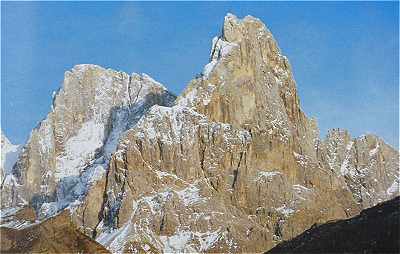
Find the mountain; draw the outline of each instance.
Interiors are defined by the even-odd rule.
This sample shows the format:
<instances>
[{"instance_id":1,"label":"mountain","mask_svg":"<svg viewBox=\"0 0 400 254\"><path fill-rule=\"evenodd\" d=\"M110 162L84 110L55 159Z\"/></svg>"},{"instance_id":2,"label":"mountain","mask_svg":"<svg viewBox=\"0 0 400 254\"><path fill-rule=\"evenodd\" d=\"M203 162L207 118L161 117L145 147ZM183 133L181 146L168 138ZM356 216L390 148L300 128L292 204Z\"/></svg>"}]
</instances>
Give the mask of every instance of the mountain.
<instances>
[{"instance_id":1,"label":"mountain","mask_svg":"<svg viewBox=\"0 0 400 254\"><path fill-rule=\"evenodd\" d=\"M270 249L281 241L291 239L316 223L352 217L362 210L399 194L399 153L378 137L371 135L354 138L345 130L332 129L323 141L320 136L316 120L310 118L302 111L296 85L288 59L283 55L271 33L259 19L250 16L240 19L229 13L224 20L222 34L213 38L209 61L201 74L191 81L183 93L176 98L163 86L146 75L127 74L92 65L78 65L65 74L63 88L55 94L51 112L32 132L10 173L17 184L2 186L2 209L10 214L30 205L35 211L37 221L35 225L69 212L72 223L83 234L97 241L113 253L138 252L260 252ZM31 222L13 223L7 220L2 227L25 229L33 226Z\"/></svg>"},{"instance_id":2,"label":"mountain","mask_svg":"<svg viewBox=\"0 0 400 254\"><path fill-rule=\"evenodd\" d=\"M166 91L165 87L144 74L142 75L134 74L130 76L125 73L102 68L95 65L77 65L72 70L65 73L63 89L54 94L52 109L45 119L33 130L27 143L23 148L20 157L13 169L13 174L18 180L21 186L18 197L12 198L11 203L20 203L19 199L28 201L45 216L62 209L82 195L86 193L91 183L104 176L108 162L117 145L118 140L121 134L135 124L146 111L154 104L169 105L174 101L175 97ZM43 203L47 204L42 209Z\"/></svg>"},{"instance_id":3,"label":"mountain","mask_svg":"<svg viewBox=\"0 0 400 254\"><path fill-rule=\"evenodd\" d=\"M360 215L346 220L331 221L325 224L319 225L315 225L300 235L289 241L282 242L266 253L363 253L399 253L400 249L400 197L395 198L362 211Z\"/></svg>"}]
</instances>

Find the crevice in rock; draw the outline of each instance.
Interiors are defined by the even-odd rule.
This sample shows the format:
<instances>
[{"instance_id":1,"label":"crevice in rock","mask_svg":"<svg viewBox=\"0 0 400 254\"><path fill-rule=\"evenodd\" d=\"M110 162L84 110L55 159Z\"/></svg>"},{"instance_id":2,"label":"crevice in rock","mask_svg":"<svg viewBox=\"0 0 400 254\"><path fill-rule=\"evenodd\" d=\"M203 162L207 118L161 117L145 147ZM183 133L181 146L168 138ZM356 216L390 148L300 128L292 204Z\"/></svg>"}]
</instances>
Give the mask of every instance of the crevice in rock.
<instances>
[{"instance_id":1,"label":"crevice in rock","mask_svg":"<svg viewBox=\"0 0 400 254\"><path fill-rule=\"evenodd\" d=\"M208 174L206 171L204 163L205 161L205 152L207 147L203 142L201 139L200 131L199 130L200 144L200 167L203 173L204 177L204 178L210 185L215 191L218 191L217 187L214 185L212 181L208 178Z\"/></svg>"},{"instance_id":2,"label":"crevice in rock","mask_svg":"<svg viewBox=\"0 0 400 254\"><path fill-rule=\"evenodd\" d=\"M128 85L128 89L129 103L129 107L131 107L132 103L131 92L131 88L132 76L129 76Z\"/></svg>"},{"instance_id":3,"label":"crevice in rock","mask_svg":"<svg viewBox=\"0 0 400 254\"><path fill-rule=\"evenodd\" d=\"M231 188L234 189L239 176L239 170L243 156L244 152L242 152L241 151L239 160L236 170L235 169L233 173L234 173L234 177L233 182Z\"/></svg>"},{"instance_id":4,"label":"crevice in rock","mask_svg":"<svg viewBox=\"0 0 400 254\"><path fill-rule=\"evenodd\" d=\"M160 226L159 228L160 234L163 232L164 226L166 219L166 215L164 211L163 210Z\"/></svg>"},{"instance_id":5,"label":"crevice in rock","mask_svg":"<svg viewBox=\"0 0 400 254\"><path fill-rule=\"evenodd\" d=\"M162 162L163 158L163 150L162 143L158 138L157 140L157 144L159 151L159 158Z\"/></svg>"},{"instance_id":6,"label":"crevice in rock","mask_svg":"<svg viewBox=\"0 0 400 254\"><path fill-rule=\"evenodd\" d=\"M97 234L97 229L104 217L104 210L106 206L107 198L108 198L107 191L109 178L109 174L110 170L108 170L106 171L105 182L105 186L103 192L103 198L101 207L98 213L98 221L93 230L92 237L94 239L96 238Z\"/></svg>"}]
</instances>

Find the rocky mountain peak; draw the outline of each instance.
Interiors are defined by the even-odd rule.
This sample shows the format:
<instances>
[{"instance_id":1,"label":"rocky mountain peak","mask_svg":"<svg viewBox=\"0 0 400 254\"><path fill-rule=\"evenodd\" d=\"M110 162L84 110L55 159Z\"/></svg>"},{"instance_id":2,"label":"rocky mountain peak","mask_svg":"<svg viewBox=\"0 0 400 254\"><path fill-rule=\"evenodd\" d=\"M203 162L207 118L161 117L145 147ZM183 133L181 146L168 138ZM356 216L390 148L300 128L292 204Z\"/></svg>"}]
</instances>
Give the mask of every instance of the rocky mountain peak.
<instances>
[{"instance_id":1,"label":"rocky mountain peak","mask_svg":"<svg viewBox=\"0 0 400 254\"><path fill-rule=\"evenodd\" d=\"M53 97L52 109L45 119L32 132L14 169L14 175L18 180L22 189L14 192L19 192L19 197L33 204L38 210L45 203L53 202L52 212L57 211L85 193L89 185L105 174L108 162L116 148L120 137L125 131L135 125L142 115L154 104L171 105L175 99L174 95L170 94L165 87L145 74L140 75L135 73L131 76L125 73L103 68L97 65L83 64L74 67L65 73L63 86ZM69 190L66 195L65 187Z\"/></svg>"},{"instance_id":2,"label":"rocky mountain peak","mask_svg":"<svg viewBox=\"0 0 400 254\"><path fill-rule=\"evenodd\" d=\"M223 31L221 35L213 39L210 57L210 62L204 68L202 76L192 80L188 87L177 100L177 104L193 108L197 111L205 115L213 121L227 123L266 136L270 139L283 141L287 143L295 144L293 148L297 153L304 153L312 157L316 157L315 145L318 141L319 133L316 121L308 118L301 109L295 81L292 75L291 68L287 58L283 56L272 35L263 23L258 19L250 16L240 19L229 13L224 20Z\"/></svg>"},{"instance_id":3,"label":"rocky mountain peak","mask_svg":"<svg viewBox=\"0 0 400 254\"><path fill-rule=\"evenodd\" d=\"M233 43L238 43L245 39L251 34L250 30L255 30L259 33L257 39L262 39L262 34L268 34L267 37L273 39L270 32L263 22L259 19L252 16L248 15L241 19L229 12L225 17L222 29L222 34L221 36L225 41Z\"/></svg>"}]
</instances>

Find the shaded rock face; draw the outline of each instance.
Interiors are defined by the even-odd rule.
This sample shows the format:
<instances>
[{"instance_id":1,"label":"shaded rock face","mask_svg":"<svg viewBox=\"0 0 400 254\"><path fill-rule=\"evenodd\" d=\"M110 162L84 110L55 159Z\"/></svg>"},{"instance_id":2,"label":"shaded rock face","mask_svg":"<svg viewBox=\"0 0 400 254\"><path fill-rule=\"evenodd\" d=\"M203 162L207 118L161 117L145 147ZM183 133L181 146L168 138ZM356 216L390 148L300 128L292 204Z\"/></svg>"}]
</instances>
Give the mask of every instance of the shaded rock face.
<instances>
[{"instance_id":1,"label":"shaded rock face","mask_svg":"<svg viewBox=\"0 0 400 254\"><path fill-rule=\"evenodd\" d=\"M225 17L222 35L213 39L210 60L199 77L192 80L183 94L176 99L158 83L145 75L129 75L91 65L81 65L66 73L63 89L55 96L52 110L44 121L33 132L11 173L19 187L10 189L16 193L3 207L15 206L22 197L34 208L40 221L56 214L69 207L71 219L81 232L99 242L112 252L260 252L271 248L279 242L296 236L314 224L355 215L363 208L398 195L398 152L376 137L369 135L355 140L344 130L332 130L325 140L320 140L316 121L307 117L301 110L295 83L288 60L281 53L271 33L259 19L248 16L241 20L230 14Z\"/></svg>"},{"instance_id":2,"label":"shaded rock face","mask_svg":"<svg viewBox=\"0 0 400 254\"><path fill-rule=\"evenodd\" d=\"M398 197L391 200L379 204L371 208L362 211L358 216L345 220L331 221L325 224L314 226L295 238L289 241L281 243L266 253L399 253L400 249L400 198Z\"/></svg>"},{"instance_id":3,"label":"shaded rock face","mask_svg":"<svg viewBox=\"0 0 400 254\"><path fill-rule=\"evenodd\" d=\"M1 157L0 180L1 191L0 194L1 198L0 203L0 207L7 207L21 205L25 203L18 195L20 195L15 191L19 185L16 178L12 173L12 168L18 159L19 155L21 151L21 146L12 144L1 131ZM19 200L19 203L13 201Z\"/></svg>"}]
</instances>

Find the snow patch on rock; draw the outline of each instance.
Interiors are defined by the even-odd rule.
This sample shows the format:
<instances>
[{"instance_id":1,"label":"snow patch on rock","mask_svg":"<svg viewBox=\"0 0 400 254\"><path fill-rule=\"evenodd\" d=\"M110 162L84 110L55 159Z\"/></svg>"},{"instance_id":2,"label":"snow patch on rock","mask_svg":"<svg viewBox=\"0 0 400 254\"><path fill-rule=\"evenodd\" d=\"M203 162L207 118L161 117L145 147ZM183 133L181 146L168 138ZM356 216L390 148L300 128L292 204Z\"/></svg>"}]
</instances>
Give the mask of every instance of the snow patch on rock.
<instances>
[{"instance_id":1,"label":"snow patch on rock","mask_svg":"<svg viewBox=\"0 0 400 254\"><path fill-rule=\"evenodd\" d=\"M190 186L184 189L179 191L175 191L175 192L186 206L190 206L195 204L201 202L205 201L206 199L200 196L199 192L200 190L197 186L193 185L190 185Z\"/></svg>"},{"instance_id":2,"label":"snow patch on rock","mask_svg":"<svg viewBox=\"0 0 400 254\"><path fill-rule=\"evenodd\" d=\"M212 41L212 49L210 54L210 58L211 60L204 68L203 73L203 77L208 78L211 73L215 68L221 59L226 56L230 53L232 49L238 46L236 43L233 43L225 41L220 37L214 37Z\"/></svg>"},{"instance_id":3,"label":"snow patch on rock","mask_svg":"<svg viewBox=\"0 0 400 254\"><path fill-rule=\"evenodd\" d=\"M294 213L295 211L295 210L291 208L286 206L287 205L283 205L283 206L276 208L276 211L282 214L286 217L288 217Z\"/></svg>"},{"instance_id":4,"label":"snow patch on rock","mask_svg":"<svg viewBox=\"0 0 400 254\"><path fill-rule=\"evenodd\" d=\"M164 250L163 248L164 253L173 253L192 252L196 252L196 250L191 247L190 247L189 243L192 237L192 236L190 232L182 231L184 232L180 231L175 234L171 236L160 236L160 239L164 246Z\"/></svg>"},{"instance_id":5,"label":"snow patch on rock","mask_svg":"<svg viewBox=\"0 0 400 254\"><path fill-rule=\"evenodd\" d=\"M349 161L351 157L351 150L353 146L354 142L352 140L346 147L345 157L340 168L340 173L342 176L346 175L350 173L353 173L351 169L349 169L350 165L348 164L350 163Z\"/></svg>"},{"instance_id":6,"label":"snow patch on rock","mask_svg":"<svg viewBox=\"0 0 400 254\"><path fill-rule=\"evenodd\" d=\"M377 141L376 147L369 151L369 156L372 157L376 155L378 153L379 149L379 144Z\"/></svg>"},{"instance_id":7,"label":"snow patch on rock","mask_svg":"<svg viewBox=\"0 0 400 254\"><path fill-rule=\"evenodd\" d=\"M57 158L57 165L55 175L56 180L66 177L79 175L82 169L88 166L88 161L94 158L95 153L98 148L102 147L104 138L104 125L96 122L92 120L84 123L82 127L75 136L71 138L66 142L64 156Z\"/></svg>"},{"instance_id":8,"label":"snow patch on rock","mask_svg":"<svg viewBox=\"0 0 400 254\"><path fill-rule=\"evenodd\" d=\"M278 171L259 171L257 175L257 176L254 181L258 182L263 180L267 180L269 183L273 178L274 176L281 175L282 173Z\"/></svg>"},{"instance_id":9,"label":"snow patch on rock","mask_svg":"<svg viewBox=\"0 0 400 254\"><path fill-rule=\"evenodd\" d=\"M395 194L399 194L400 192L400 179L398 178L396 178L392 184L387 190L387 192L386 190L387 195L391 196Z\"/></svg>"}]
</instances>

